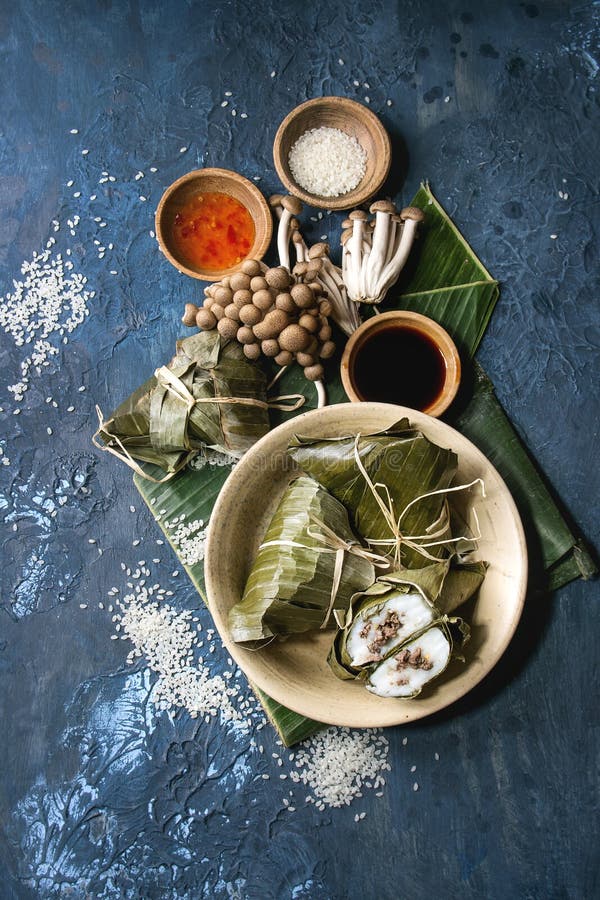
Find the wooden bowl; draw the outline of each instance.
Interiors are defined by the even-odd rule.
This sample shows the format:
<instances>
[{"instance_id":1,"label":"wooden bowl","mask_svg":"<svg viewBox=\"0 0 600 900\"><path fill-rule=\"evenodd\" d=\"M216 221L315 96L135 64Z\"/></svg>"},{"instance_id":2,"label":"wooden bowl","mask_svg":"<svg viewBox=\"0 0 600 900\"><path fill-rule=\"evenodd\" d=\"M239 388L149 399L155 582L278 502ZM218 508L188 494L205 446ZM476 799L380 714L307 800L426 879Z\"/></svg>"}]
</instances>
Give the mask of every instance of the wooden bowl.
<instances>
[{"instance_id":1,"label":"wooden bowl","mask_svg":"<svg viewBox=\"0 0 600 900\"><path fill-rule=\"evenodd\" d=\"M443 382L433 401L419 411L434 417L441 416L448 408L455 398L460 384L461 374L461 365L459 353L451 337L438 323L426 316L410 311L391 311L371 317L352 334L345 347L341 362L341 379L347 395L352 402L373 401L389 401L387 391L378 396L362 396L355 377L356 362L371 338L393 325L419 333L436 346L442 358L444 367ZM384 366L386 379L394 379L394 359L389 359ZM403 394L403 385L399 384L394 388L395 400L402 404Z\"/></svg>"},{"instance_id":2,"label":"wooden bowl","mask_svg":"<svg viewBox=\"0 0 600 900\"><path fill-rule=\"evenodd\" d=\"M527 578L527 552L520 518L505 483L485 455L466 438L442 421L403 407L378 403L346 403L311 411L285 422L257 442L236 465L223 487L210 518L205 558L205 576L209 608L226 648L251 681L272 698L296 712L320 722L353 727L380 727L408 723L440 710L466 694L491 670L508 646L523 610ZM241 599L250 570L273 514L294 471L286 452L290 440L297 435L311 438L332 437L387 429L404 417L438 445L451 448L459 455L455 484L466 484L479 477L484 481L485 493L466 491L454 493L457 512L474 533L479 532L475 557L488 562L487 574L475 600L471 601L465 614L473 632L465 650L465 663L455 662L416 699L387 699L371 694L358 682L337 680L326 662L335 631L331 630L309 633L274 642L256 651L231 641L227 619L230 608Z\"/></svg>"},{"instance_id":3,"label":"wooden bowl","mask_svg":"<svg viewBox=\"0 0 600 900\"><path fill-rule=\"evenodd\" d=\"M247 258L261 259L268 249L272 234L272 216L266 200L256 186L236 172L218 168L206 168L192 171L181 177L165 190L157 208L155 218L155 227L159 246L168 260L180 271L194 278L213 282L239 270L239 264L227 269L204 271L179 254L172 240L173 224L176 216L192 197L201 193L214 192L225 194L236 199L246 207L252 217L255 228L255 239Z\"/></svg>"},{"instance_id":4,"label":"wooden bowl","mask_svg":"<svg viewBox=\"0 0 600 900\"><path fill-rule=\"evenodd\" d=\"M287 190L311 206L335 210L344 210L359 206L377 193L387 178L391 162L391 146L389 137L381 122L371 110L352 100L341 97L324 97L310 100L298 106L288 114L279 127L275 138L273 151L275 167L280 178ZM290 150L296 141L307 131L322 127L336 128L356 138L367 155L366 169L363 179L355 189L337 197L324 197L308 193L294 180L288 162Z\"/></svg>"}]
</instances>

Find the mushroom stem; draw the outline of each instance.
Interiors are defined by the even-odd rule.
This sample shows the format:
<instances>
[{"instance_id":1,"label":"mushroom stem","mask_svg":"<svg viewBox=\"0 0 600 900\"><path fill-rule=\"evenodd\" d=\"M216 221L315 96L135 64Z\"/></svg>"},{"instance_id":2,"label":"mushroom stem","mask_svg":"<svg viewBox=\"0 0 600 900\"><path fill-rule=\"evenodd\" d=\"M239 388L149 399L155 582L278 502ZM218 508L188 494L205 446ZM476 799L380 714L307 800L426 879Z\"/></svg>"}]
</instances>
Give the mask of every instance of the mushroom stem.
<instances>
[{"instance_id":1,"label":"mushroom stem","mask_svg":"<svg viewBox=\"0 0 600 900\"><path fill-rule=\"evenodd\" d=\"M412 246L418 224L423 218L422 211L411 208L403 209L400 215L404 222L399 243L392 259L381 271L375 287L375 296L379 302L391 285L395 283L406 262Z\"/></svg>"},{"instance_id":2,"label":"mushroom stem","mask_svg":"<svg viewBox=\"0 0 600 900\"><path fill-rule=\"evenodd\" d=\"M369 257L365 270L365 300L372 303L375 296L375 286L385 265L388 248L388 240L392 215L396 212L395 206L390 201L377 201L371 205L370 210L376 217Z\"/></svg>"},{"instance_id":3,"label":"mushroom stem","mask_svg":"<svg viewBox=\"0 0 600 900\"><path fill-rule=\"evenodd\" d=\"M327 404L327 397L325 387L323 382L320 380L315 382L314 382L317 392L317 408L324 408Z\"/></svg>"}]
</instances>

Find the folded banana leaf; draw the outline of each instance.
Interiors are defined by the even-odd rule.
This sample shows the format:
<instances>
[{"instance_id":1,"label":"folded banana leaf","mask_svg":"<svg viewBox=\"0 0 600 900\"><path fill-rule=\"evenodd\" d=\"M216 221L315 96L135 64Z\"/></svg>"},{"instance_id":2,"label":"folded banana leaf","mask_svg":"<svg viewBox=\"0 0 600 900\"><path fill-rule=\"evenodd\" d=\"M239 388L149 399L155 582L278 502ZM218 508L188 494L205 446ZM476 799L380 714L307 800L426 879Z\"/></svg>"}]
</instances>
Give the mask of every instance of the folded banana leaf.
<instances>
[{"instance_id":1,"label":"folded banana leaf","mask_svg":"<svg viewBox=\"0 0 600 900\"><path fill-rule=\"evenodd\" d=\"M237 642L254 642L285 635L323 628L335 624L332 613L347 610L352 595L372 583L375 577L374 567L352 533L345 508L310 477L299 476L287 487L268 528L255 560L241 601L229 611L229 628L232 639Z\"/></svg>"},{"instance_id":2,"label":"folded banana leaf","mask_svg":"<svg viewBox=\"0 0 600 900\"><path fill-rule=\"evenodd\" d=\"M416 570L404 570L382 576L364 592L356 594L336 635L328 660L331 669L339 679L364 681L368 690L381 696L409 698L417 696L425 685L444 671L452 655L456 655L469 637L469 626L460 619L446 615L437 604L451 568L451 561L447 560ZM481 577L478 582L470 581L470 587L476 590L481 582ZM465 587L459 590L461 603L464 599Z\"/></svg>"},{"instance_id":3,"label":"folded banana leaf","mask_svg":"<svg viewBox=\"0 0 600 900\"><path fill-rule=\"evenodd\" d=\"M157 369L154 375L124 401L107 421L102 420L95 438L100 438L103 444L97 445L117 455L144 477L144 471L134 461L152 464L170 474L177 472L205 445L238 457L269 430L268 404L266 398L266 379L262 370L246 358L238 341L224 341L215 330L197 333L177 343L176 355L167 365Z\"/></svg>"},{"instance_id":4,"label":"folded banana leaf","mask_svg":"<svg viewBox=\"0 0 600 900\"><path fill-rule=\"evenodd\" d=\"M449 331L459 348L464 368L472 361L498 298L498 284L488 272L425 183L408 204L425 210L426 220L399 282L386 298L385 309L412 309L431 316ZM509 485L522 515L526 532L532 543L539 546L546 564L546 588L556 589L578 577L591 578L597 569L577 529L566 522L533 460L525 451L522 441L504 412L485 373L479 368L472 398L457 418L451 414L447 419L487 454ZM135 475L135 485L176 553L178 548L165 522L183 513L191 517L200 515L206 522L229 470L206 467L201 470L185 469L179 477L162 486ZM285 744L290 746L314 733L320 725L282 706L254 687L268 716ZM280 393L305 392L308 398L304 411L315 407L315 395L298 367L289 367L280 382ZM332 362L327 368L327 391L330 403L344 402L347 398ZM202 562L186 568L200 595L206 596ZM273 413L274 425L287 417L284 413ZM159 518L158 509L169 513Z\"/></svg>"},{"instance_id":5,"label":"folded banana leaf","mask_svg":"<svg viewBox=\"0 0 600 900\"><path fill-rule=\"evenodd\" d=\"M383 554L393 556L397 565L412 568L426 566L431 557L442 558L450 553L444 545L426 546L435 540L427 535L427 529L439 522L448 506L444 495L424 496L433 491L444 490L449 487L456 472L458 456L451 450L439 447L403 419L389 429L377 433L318 440L295 437L287 451L304 471L323 485L349 512L353 526L370 547ZM434 537L440 541L450 536L449 528L445 528Z\"/></svg>"}]
</instances>

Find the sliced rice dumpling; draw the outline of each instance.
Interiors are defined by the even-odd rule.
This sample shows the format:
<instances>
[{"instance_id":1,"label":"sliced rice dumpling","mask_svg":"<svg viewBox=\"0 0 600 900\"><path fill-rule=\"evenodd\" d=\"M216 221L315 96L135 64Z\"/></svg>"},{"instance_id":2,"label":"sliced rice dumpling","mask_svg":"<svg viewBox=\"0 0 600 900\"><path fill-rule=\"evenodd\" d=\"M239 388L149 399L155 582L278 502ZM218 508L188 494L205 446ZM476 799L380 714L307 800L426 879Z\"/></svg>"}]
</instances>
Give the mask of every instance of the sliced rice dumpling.
<instances>
[{"instance_id":1,"label":"sliced rice dumpling","mask_svg":"<svg viewBox=\"0 0 600 900\"><path fill-rule=\"evenodd\" d=\"M336 636L328 661L333 673L343 680L361 679L370 691L382 696L415 697L425 685L444 670L455 648L463 645L468 638L469 628L462 620L442 613L435 601L442 597L452 562L446 560L420 569L404 570L382 576L365 591L354 596L343 624ZM465 599L466 589L459 578L456 583L461 599ZM468 587L476 590L480 583L470 578Z\"/></svg>"},{"instance_id":2,"label":"sliced rice dumpling","mask_svg":"<svg viewBox=\"0 0 600 900\"><path fill-rule=\"evenodd\" d=\"M292 481L286 489L262 542L246 585L242 600L229 611L229 628L232 639L237 642L251 642L323 628L334 624L334 613L345 615L353 594L366 588L373 583L375 576L374 567L352 531L345 508L313 479L303 475Z\"/></svg>"},{"instance_id":3,"label":"sliced rice dumpling","mask_svg":"<svg viewBox=\"0 0 600 900\"><path fill-rule=\"evenodd\" d=\"M429 565L433 561L447 557L452 551L442 541L450 537L450 521L446 496L442 493L426 496L432 492L449 489L457 469L457 456L452 450L439 447L403 419L391 428L377 433L321 440L297 438L290 444L289 453L305 472L317 480L348 509L353 526L371 548L382 554L392 556L396 567L416 568Z\"/></svg>"},{"instance_id":4,"label":"sliced rice dumpling","mask_svg":"<svg viewBox=\"0 0 600 900\"><path fill-rule=\"evenodd\" d=\"M178 342L176 356L160 369L117 408L108 421L101 421L97 435L109 450L131 464L131 459L154 464L168 473L175 473L205 445L238 457L269 430L269 423L265 376L261 368L246 358L239 342L223 340L216 331L200 332Z\"/></svg>"}]
</instances>

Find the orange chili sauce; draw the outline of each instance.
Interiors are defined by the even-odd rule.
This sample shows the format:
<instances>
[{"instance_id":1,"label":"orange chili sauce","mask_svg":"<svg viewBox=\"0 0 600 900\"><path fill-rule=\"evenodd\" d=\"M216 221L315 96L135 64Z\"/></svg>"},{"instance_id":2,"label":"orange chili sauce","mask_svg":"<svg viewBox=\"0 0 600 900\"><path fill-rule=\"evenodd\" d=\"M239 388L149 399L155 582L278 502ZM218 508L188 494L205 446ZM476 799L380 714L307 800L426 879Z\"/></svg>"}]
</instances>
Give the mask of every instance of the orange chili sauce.
<instances>
[{"instance_id":1,"label":"orange chili sauce","mask_svg":"<svg viewBox=\"0 0 600 900\"><path fill-rule=\"evenodd\" d=\"M255 239L255 228L253 220L246 207L236 199L220 192L209 192L198 194L189 200L175 216L172 231L173 242L177 255L188 260L190 264L206 271L215 271L230 268L248 256Z\"/></svg>"}]
</instances>

